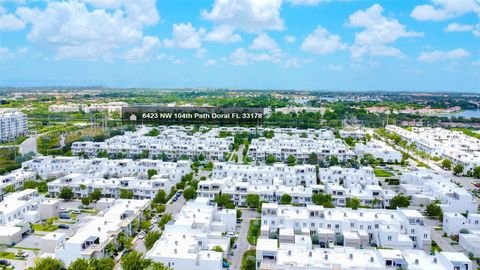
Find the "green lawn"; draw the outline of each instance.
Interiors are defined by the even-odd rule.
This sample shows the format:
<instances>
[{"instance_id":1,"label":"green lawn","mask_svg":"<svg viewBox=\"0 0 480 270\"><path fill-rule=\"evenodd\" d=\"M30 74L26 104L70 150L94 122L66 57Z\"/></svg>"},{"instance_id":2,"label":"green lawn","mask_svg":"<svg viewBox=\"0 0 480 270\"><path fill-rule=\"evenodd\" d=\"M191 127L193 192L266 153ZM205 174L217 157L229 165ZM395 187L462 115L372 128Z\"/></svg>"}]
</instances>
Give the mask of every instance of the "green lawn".
<instances>
[{"instance_id":1,"label":"green lawn","mask_svg":"<svg viewBox=\"0 0 480 270\"><path fill-rule=\"evenodd\" d=\"M394 175L382 169L378 168L377 168L373 170L375 171L374 172L377 177L389 177Z\"/></svg>"},{"instance_id":2,"label":"green lawn","mask_svg":"<svg viewBox=\"0 0 480 270\"><path fill-rule=\"evenodd\" d=\"M39 224L35 224L32 226L34 230L35 231L50 232L54 231L58 229L58 226L56 225L52 225L44 224L46 225Z\"/></svg>"},{"instance_id":3,"label":"green lawn","mask_svg":"<svg viewBox=\"0 0 480 270\"><path fill-rule=\"evenodd\" d=\"M22 258L17 258L15 257L15 253L11 252L4 251L0 251L0 258L4 259L17 260L26 260Z\"/></svg>"},{"instance_id":4,"label":"green lawn","mask_svg":"<svg viewBox=\"0 0 480 270\"><path fill-rule=\"evenodd\" d=\"M247 241L252 245L256 245L257 239L260 233L260 220L254 219L255 220L250 220L249 228L247 237Z\"/></svg>"}]
</instances>

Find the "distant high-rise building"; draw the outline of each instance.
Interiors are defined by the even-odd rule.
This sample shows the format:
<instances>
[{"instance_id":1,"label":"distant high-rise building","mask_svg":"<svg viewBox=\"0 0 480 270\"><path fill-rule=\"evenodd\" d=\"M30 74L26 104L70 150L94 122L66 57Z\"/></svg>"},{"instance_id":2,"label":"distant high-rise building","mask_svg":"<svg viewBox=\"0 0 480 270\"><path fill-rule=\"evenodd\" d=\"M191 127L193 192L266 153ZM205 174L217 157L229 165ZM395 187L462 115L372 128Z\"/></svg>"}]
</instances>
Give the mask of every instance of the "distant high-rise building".
<instances>
[{"instance_id":1,"label":"distant high-rise building","mask_svg":"<svg viewBox=\"0 0 480 270\"><path fill-rule=\"evenodd\" d=\"M26 133L28 128L27 123L27 116L18 109L13 109L7 108L9 109L0 109L0 141L5 141L13 139L21 135Z\"/></svg>"}]
</instances>

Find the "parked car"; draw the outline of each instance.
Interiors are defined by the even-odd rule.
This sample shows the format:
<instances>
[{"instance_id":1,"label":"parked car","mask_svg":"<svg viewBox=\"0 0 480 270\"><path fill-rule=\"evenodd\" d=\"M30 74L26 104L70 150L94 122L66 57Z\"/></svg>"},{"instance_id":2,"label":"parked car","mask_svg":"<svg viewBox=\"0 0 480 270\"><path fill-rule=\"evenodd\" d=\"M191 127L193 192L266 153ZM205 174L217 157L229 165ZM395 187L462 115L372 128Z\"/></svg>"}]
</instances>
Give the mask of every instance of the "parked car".
<instances>
[{"instance_id":1,"label":"parked car","mask_svg":"<svg viewBox=\"0 0 480 270\"><path fill-rule=\"evenodd\" d=\"M10 266L11 264L8 260L2 259L0 259L0 265Z\"/></svg>"},{"instance_id":2,"label":"parked car","mask_svg":"<svg viewBox=\"0 0 480 270\"><path fill-rule=\"evenodd\" d=\"M174 202L176 202L178 198L179 197L175 197L171 200Z\"/></svg>"},{"instance_id":3,"label":"parked car","mask_svg":"<svg viewBox=\"0 0 480 270\"><path fill-rule=\"evenodd\" d=\"M146 235L145 231L141 231L138 236L139 239L144 239Z\"/></svg>"},{"instance_id":4,"label":"parked car","mask_svg":"<svg viewBox=\"0 0 480 270\"><path fill-rule=\"evenodd\" d=\"M69 229L69 226L65 224L60 224L59 223L58 228L63 229Z\"/></svg>"},{"instance_id":5,"label":"parked car","mask_svg":"<svg viewBox=\"0 0 480 270\"><path fill-rule=\"evenodd\" d=\"M15 256L17 258L26 258L28 257L28 253L24 251L20 251L16 253Z\"/></svg>"},{"instance_id":6,"label":"parked car","mask_svg":"<svg viewBox=\"0 0 480 270\"><path fill-rule=\"evenodd\" d=\"M231 237L235 236L236 235L232 232L229 232L225 235Z\"/></svg>"},{"instance_id":7,"label":"parked car","mask_svg":"<svg viewBox=\"0 0 480 270\"><path fill-rule=\"evenodd\" d=\"M59 218L62 219L69 219L72 217L68 214L63 213L61 214L60 214Z\"/></svg>"},{"instance_id":8,"label":"parked car","mask_svg":"<svg viewBox=\"0 0 480 270\"><path fill-rule=\"evenodd\" d=\"M68 210L65 208L61 208L60 211L60 213L68 213Z\"/></svg>"},{"instance_id":9,"label":"parked car","mask_svg":"<svg viewBox=\"0 0 480 270\"><path fill-rule=\"evenodd\" d=\"M81 211L77 209L71 211L73 212L71 213L76 214L81 214Z\"/></svg>"}]
</instances>

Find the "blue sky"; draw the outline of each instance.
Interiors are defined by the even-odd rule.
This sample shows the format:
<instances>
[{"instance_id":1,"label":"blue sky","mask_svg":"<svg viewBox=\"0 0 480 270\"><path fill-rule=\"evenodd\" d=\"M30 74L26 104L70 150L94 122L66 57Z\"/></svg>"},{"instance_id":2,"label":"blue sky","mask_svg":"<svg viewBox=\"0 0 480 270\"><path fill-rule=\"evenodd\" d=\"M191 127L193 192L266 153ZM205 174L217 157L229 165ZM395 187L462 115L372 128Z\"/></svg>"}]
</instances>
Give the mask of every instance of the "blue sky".
<instances>
[{"instance_id":1,"label":"blue sky","mask_svg":"<svg viewBox=\"0 0 480 270\"><path fill-rule=\"evenodd\" d=\"M95 86L117 87L203 87L267 89L440 91L459 91L480 92L480 0L391 0L385 1L349 0L189 0L72 0L56 1L0 0L0 86Z\"/></svg>"}]
</instances>

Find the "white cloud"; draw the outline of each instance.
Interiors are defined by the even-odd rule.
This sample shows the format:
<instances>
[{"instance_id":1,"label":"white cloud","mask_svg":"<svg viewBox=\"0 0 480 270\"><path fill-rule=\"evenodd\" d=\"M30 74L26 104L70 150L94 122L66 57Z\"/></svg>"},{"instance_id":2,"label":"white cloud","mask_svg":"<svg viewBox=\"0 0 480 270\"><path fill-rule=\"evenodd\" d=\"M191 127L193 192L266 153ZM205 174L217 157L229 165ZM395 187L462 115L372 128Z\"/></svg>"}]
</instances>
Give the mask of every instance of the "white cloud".
<instances>
[{"instance_id":1,"label":"white cloud","mask_svg":"<svg viewBox=\"0 0 480 270\"><path fill-rule=\"evenodd\" d=\"M207 41L225 43L233 43L238 42L242 40L241 36L238 34L234 33L234 29L232 26L226 25L222 25L214 28L212 31L208 32L204 39Z\"/></svg>"},{"instance_id":2,"label":"white cloud","mask_svg":"<svg viewBox=\"0 0 480 270\"><path fill-rule=\"evenodd\" d=\"M4 47L0 47L0 61L7 60L16 59L16 58L24 56L28 51L30 49L27 47L18 47L17 49L13 50L9 49L11 48Z\"/></svg>"},{"instance_id":3,"label":"white cloud","mask_svg":"<svg viewBox=\"0 0 480 270\"><path fill-rule=\"evenodd\" d=\"M212 59L208 59L204 64L205 67L212 66L216 65L216 63L217 65L216 60Z\"/></svg>"},{"instance_id":4,"label":"white cloud","mask_svg":"<svg viewBox=\"0 0 480 270\"><path fill-rule=\"evenodd\" d=\"M428 52L423 52L419 55L418 60L424 62L430 62L428 63L435 62L441 60L452 60L464 58L468 58L471 54L469 52L462 48L458 48L450 51L442 51L436 50Z\"/></svg>"},{"instance_id":5,"label":"white cloud","mask_svg":"<svg viewBox=\"0 0 480 270\"><path fill-rule=\"evenodd\" d=\"M182 23L178 24L173 24L173 39L168 39L164 40L164 45L167 47L178 47L186 49L197 49L201 48L202 44L202 38L206 32L206 28L201 28L197 29L193 27L191 23Z\"/></svg>"},{"instance_id":6,"label":"white cloud","mask_svg":"<svg viewBox=\"0 0 480 270\"><path fill-rule=\"evenodd\" d=\"M307 36L307 37L303 42L301 46L302 50L313 53L322 55L327 54L334 52L338 50L342 50L347 48L347 45L341 42L341 38L338 35L329 33L326 29L321 26L317 26L313 33Z\"/></svg>"},{"instance_id":7,"label":"white cloud","mask_svg":"<svg viewBox=\"0 0 480 270\"><path fill-rule=\"evenodd\" d=\"M213 22L217 25L228 25L236 29L240 29L244 31L257 33L267 30L280 30L284 29L284 24L283 20L280 16L280 11L282 3L282 0L215 0L211 11L203 10L202 9L201 14L204 18Z\"/></svg>"},{"instance_id":8,"label":"white cloud","mask_svg":"<svg viewBox=\"0 0 480 270\"><path fill-rule=\"evenodd\" d=\"M126 14L129 20L148 25L156 24L159 20L159 15L156 8L156 0L143 0L139 1L125 0L82 0L80 1L85 2L96 8L102 8L111 9L115 10L123 7Z\"/></svg>"},{"instance_id":9,"label":"white cloud","mask_svg":"<svg viewBox=\"0 0 480 270\"><path fill-rule=\"evenodd\" d=\"M330 64L331 65L324 66L323 69L334 71L339 71L343 69L343 66L342 65L338 65Z\"/></svg>"},{"instance_id":10,"label":"white cloud","mask_svg":"<svg viewBox=\"0 0 480 270\"><path fill-rule=\"evenodd\" d=\"M229 59L233 65L242 66L246 66L251 61L263 61L275 63L277 64L282 62L281 59L281 55L277 53L274 52L270 53L256 53L249 51L244 48L237 48L235 51L230 54Z\"/></svg>"},{"instance_id":11,"label":"white cloud","mask_svg":"<svg viewBox=\"0 0 480 270\"><path fill-rule=\"evenodd\" d=\"M255 50L264 50L275 51L279 51L279 49L278 45L275 40L271 38L268 34L264 33L261 33L255 38L250 46L250 49Z\"/></svg>"},{"instance_id":12,"label":"white cloud","mask_svg":"<svg viewBox=\"0 0 480 270\"><path fill-rule=\"evenodd\" d=\"M411 31L407 31L403 25L393 18L387 18L382 15L383 9L380 5L376 4L366 10L358 11L349 16L348 25L352 27L362 27L366 29L355 34L355 42L350 48L352 57L357 58L361 57L366 54L380 56L402 56L401 50L391 46L389 44L393 43L400 38L407 37L419 37L424 35L422 33Z\"/></svg>"},{"instance_id":13,"label":"white cloud","mask_svg":"<svg viewBox=\"0 0 480 270\"><path fill-rule=\"evenodd\" d=\"M312 59L305 59L294 57L290 57L292 58L289 58L284 61L283 60L282 66L286 68L298 68L303 64L308 63L312 61Z\"/></svg>"},{"instance_id":14,"label":"white cloud","mask_svg":"<svg viewBox=\"0 0 480 270\"><path fill-rule=\"evenodd\" d=\"M288 35L286 36L284 36L284 41L288 43L294 43L296 42L296 38L294 36Z\"/></svg>"},{"instance_id":15,"label":"white cloud","mask_svg":"<svg viewBox=\"0 0 480 270\"><path fill-rule=\"evenodd\" d=\"M25 23L16 16L13 14L3 14L5 15L0 15L0 31L14 31L22 29L25 27Z\"/></svg>"},{"instance_id":16,"label":"white cloud","mask_svg":"<svg viewBox=\"0 0 480 270\"><path fill-rule=\"evenodd\" d=\"M196 58L204 58L206 56L207 50L208 49L203 48L199 48L201 49L198 49L196 54L195 55Z\"/></svg>"},{"instance_id":17,"label":"white cloud","mask_svg":"<svg viewBox=\"0 0 480 270\"><path fill-rule=\"evenodd\" d=\"M148 60L152 53L153 54L160 46L160 41L157 37L151 36L145 36L142 41L142 45L138 47L135 47L126 51L123 56L123 58L129 62L137 62L141 61Z\"/></svg>"},{"instance_id":18,"label":"white cloud","mask_svg":"<svg viewBox=\"0 0 480 270\"><path fill-rule=\"evenodd\" d=\"M478 24L472 25L468 24L450 23L446 28L445 26L444 31L447 32L472 32L473 35L479 37L480 37L480 24Z\"/></svg>"},{"instance_id":19,"label":"white cloud","mask_svg":"<svg viewBox=\"0 0 480 270\"><path fill-rule=\"evenodd\" d=\"M329 2L332 0L286 0L289 2L293 5L298 5L313 6L317 5L322 2Z\"/></svg>"},{"instance_id":20,"label":"white cloud","mask_svg":"<svg viewBox=\"0 0 480 270\"><path fill-rule=\"evenodd\" d=\"M461 16L465 14L473 12L480 15L480 2L477 0L432 0L432 5L419 5L414 8L411 13L410 16L420 21L440 21L457 17Z\"/></svg>"},{"instance_id":21,"label":"white cloud","mask_svg":"<svg viewBox=\"0 0 480 270\"><path fill-rule=\"evenodd\" d=\"M230 54L229 59L230 59L232 64L238 66L246 66L248 63L250 56L250 54L246 49L242 48L237 48L235 51Z\"/></svg>"},{"instance_id":22,"label":"white cloud","mask_svg":"<svg viewBox=\"0 0 480 270\"><path fill-rule=\"evenodd\" d=\"M32 25L31 31L27 35L27 40L34 43L55 49L57 53L57 58L87 58L91 59L102 58L106 59L114 57L122 49L128 48L143 40L143 26L155 24L159 20L159 16L155 7L155 0L135 1L124 1L118 1L118 9L113 10L93 8L82 2L73 1L55 2L48 2L44 9L23 7L19 7L16 12L21 20Z\"/></svg>"}]
</instances>

